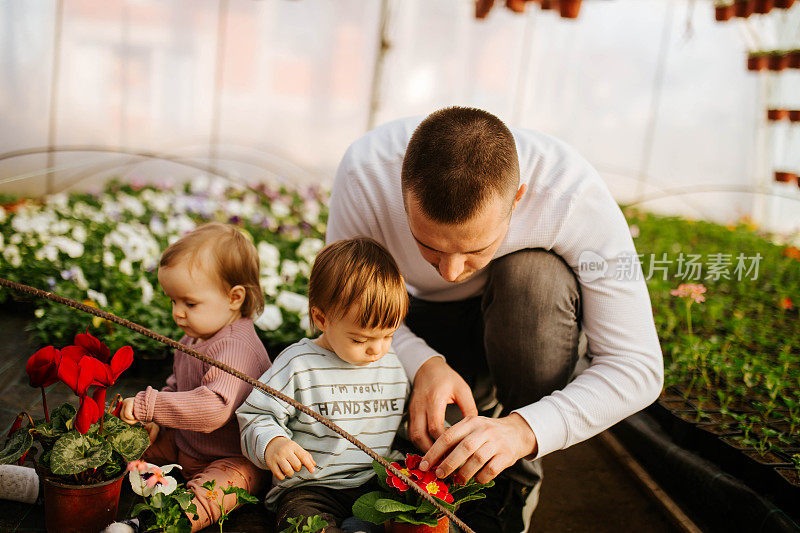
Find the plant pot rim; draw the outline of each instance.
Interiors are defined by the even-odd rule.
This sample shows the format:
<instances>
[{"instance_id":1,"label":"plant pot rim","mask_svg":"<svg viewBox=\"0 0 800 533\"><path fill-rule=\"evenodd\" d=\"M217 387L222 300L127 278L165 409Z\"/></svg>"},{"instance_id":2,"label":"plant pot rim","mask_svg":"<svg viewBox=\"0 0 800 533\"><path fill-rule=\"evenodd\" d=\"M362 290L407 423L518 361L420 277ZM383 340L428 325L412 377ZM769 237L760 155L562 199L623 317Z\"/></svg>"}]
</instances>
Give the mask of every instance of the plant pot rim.
<instances>
[{"instance_id":1,"label":"plant pot rim","mask_svg":"<svg viewBox=\"0 0 800 533\"><path fill-rule=\"evenodd\" d=\"M117 482L126 475L129 473L124 470L117 476L111 479L91 484L83 484L65 483L57 477L53 475L51 471L41 466L37 463L35 469L40 478L52 485L60 488L75 489L83 489L96 488Z\"/></svg>"}]
</instances>

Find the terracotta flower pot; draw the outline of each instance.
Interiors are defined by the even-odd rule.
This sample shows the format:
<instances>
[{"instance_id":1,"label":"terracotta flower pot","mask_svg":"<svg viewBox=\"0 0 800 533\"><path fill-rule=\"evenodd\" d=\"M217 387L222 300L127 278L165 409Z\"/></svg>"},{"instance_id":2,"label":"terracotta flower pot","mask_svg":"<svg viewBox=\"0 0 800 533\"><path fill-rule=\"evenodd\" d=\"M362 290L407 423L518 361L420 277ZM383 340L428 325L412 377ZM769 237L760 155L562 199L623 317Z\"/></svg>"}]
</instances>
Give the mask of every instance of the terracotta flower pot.
<instances>
[{"instance_id":1,"label":"terracotta flower pot","mask_svg":"<svg viewBox=\"0 0 800 533\"><path fill-rule=\"evenodd\" d=\"M774 178L776 182L784 183L788 183L797 179L797 174L793 172L783 171L774 171Z\"/></svg>"},{"instance_id":2,"label":"terracotta flower pot","mask_svg":"<svg viewBox=\"0 0 800 533\"><path fill-rule=\"evenodd\" d=\"M771 53L768 57L768 66L769 70L774 71L781 71L787 68L789 64L789 56L781 52L776 53Z\"/></svg>"},{"instance_id":3,"label":"terracotta flower pot","mask_svg":"<svg viewBox=\"0 0 800 533\"><path fill-rule=\"evenodd\" d=\"M754 7L754 12L760 14L766 14L770 12L773 8L774 4L773 0L755 0Z\"/></svg>"},{"instance_id":4,"label":"terracotta flower pot","mask_svg":"<svg viewBox=\"0 0 800 533\"><path fill-rule=\"evenodd\" d=\"M578 17L581 6L581 0L560 0L559 4L560 14L561 17L564 18L576 19Z\"/></svg>"},{"instance_id":5,"label":"terracotta flower pot","mask_svg":"<svg viewBox=\"0 0 800 533\"><path fill-rule=\"evenodd\" d=\"M776 8L787 9L791 7L794 3L795 0L774 0L774 5Z\"/></svg>"},{"instance_id":6,"label":"terracotta flower pot","mask_svg":"<svg viewBox=\"0 0 800 533\"><path fill-rule=\"evenodd\" d=\"M40 471L40 476L44 489L46 531L52 533L93 533L101 531L116 519L121 487L127 472L122 472L117 478L107 481L89 485L69 485L45 475Z\"/></svg>"},{"instance_id":7,"label":"terracotta flower pot","mask_svg":"<svg viewBox=\"0 0 800 533\"><path fill-rule=\"evenodd\" d=\"M788 113L789 120L792 122L800 122L800 110L789 110Z\"/></svg>"},{"instance_id":8,"label":"terracotta flower pot","mask_svg":"<svg viewBox=\"0 0 800 533\"><path fill-rule=\"evenodd\" d=\"M734 15L734 4L727 4L725 5L719 5L715 6L715 20L721 22L725 21L729 21Z\"/></svg>"},{"instance_id":9,"label":"terracotta flower pot","mask_svg":"<svg viewBox=\"0 0 800 533\"><path fill-rule=\"evenodd\" d=\"M741 18L746 18L750 16L754 12L755 0L736 0L734 4L734 16Z\"/></svg>"},{"instance_id":10,"label":"terracotta flower pot","mask_svg":"<svg viewBox=\"0 0 800 533\"><path fill-rule=\"evenodd\" d=\"M788 64L789 68L793 68L795 69L800 68L800 50L794 49L796 50L791 50L788 54L789 59Z\"/></svg>"},{"instance_id":11,"label":"terracotta flower pot","mask_svg":"<svg viewBox=\"0 0 800 533\"><path fill-rule=\"evenodd\" d=\"M541 5L541 9L543 10L547 10L558 9L559 7L559 0L542 0Z\"/></svg>"},{"instance_id":12,"label":"terracotta flower pot","mask_svg":"<svg viewBox=\"0 0 800 533\"><path fill-rule=\"evenodd\" d=\"M789 114L789 110L785 109L767 109L767 116L768 120L773 121L779 121L788 118Z\"/></svg>"},{"instance_id":13,"label":"terracotta flower pot","mask_svg":"<svg viewBox=\"0 0 800 533\"><path fill-rule=\"evenodd\" d=\"M752 54L752 53L748 55L747 64L747 69L750 71L759 71L766 70L768 66L768 58L766 55L758 54Z\"/></svg>"},{"instance_id":14,"label":"terracotta flower pot","mask_svg":"<svg viewBox=\"0 0 800 533\"><path fill-rule=\"evenodd\" d=\"M386 523L386 533L449 533L449 518L444 516L439 519L437 526L433 527L425 525L417 525L405 523L401 523L390 521Z\"/></svg>"}]
</instances>

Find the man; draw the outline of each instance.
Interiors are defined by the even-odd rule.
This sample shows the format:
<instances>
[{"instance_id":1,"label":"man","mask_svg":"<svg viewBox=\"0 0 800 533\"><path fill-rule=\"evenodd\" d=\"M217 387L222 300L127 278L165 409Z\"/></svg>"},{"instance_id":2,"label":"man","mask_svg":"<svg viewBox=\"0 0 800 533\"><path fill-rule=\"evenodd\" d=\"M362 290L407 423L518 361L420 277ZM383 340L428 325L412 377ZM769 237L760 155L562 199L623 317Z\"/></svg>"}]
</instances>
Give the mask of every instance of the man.
<instances>
[{"instance_id":1,"label":"man","mask_svg":"<svg viewBox=\"0 0 800 533\"><path fill-rule=\"evenodd\" d=\"M540 132L508 129L497 117L477 109L453 107L437 111L422 121L409 119L392 122L370 132L350 146L339 167L332 193L327 241L367 234L385 245L399 264L412 298L408 319L395 336L393 345L414 386L410 401L409 437L425 453L422 469L437 465L435 474L487 482L502 473L485 501L463 511L462 519L477 531L527 531L530 512L537 498L541 471L538 458L593 436L654 401L662 389L663 363L648 294L629 231L623 216L597 172L569 146ZM471 390L489 375L503 409L498 419L479 415ZM578 362L581 335L585 335L590 365L569 383ZM445 407L454 402L465 418L445 430Z\"/></svg>"}]
</instances>

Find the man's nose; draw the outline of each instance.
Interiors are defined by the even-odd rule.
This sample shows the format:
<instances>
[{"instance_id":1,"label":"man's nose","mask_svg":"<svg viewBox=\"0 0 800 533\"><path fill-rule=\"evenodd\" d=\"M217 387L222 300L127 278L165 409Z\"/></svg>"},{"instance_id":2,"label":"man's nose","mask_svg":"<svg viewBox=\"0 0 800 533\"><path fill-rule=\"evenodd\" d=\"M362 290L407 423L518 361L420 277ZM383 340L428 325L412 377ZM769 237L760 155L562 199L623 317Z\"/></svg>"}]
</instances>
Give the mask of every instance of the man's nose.
<instances>
[{"instance_id":1,"label":"man's nose","mask_svg":"<svg viewBox=\"0 0 800 533\"><path fill-rule=\"evenodd\" d=\"M439 262L438 269L441 276L447 281L455 281L464 270L465 262L465 257L455 254L442 255L442 256Z\"/></svg>"}]
</instances>

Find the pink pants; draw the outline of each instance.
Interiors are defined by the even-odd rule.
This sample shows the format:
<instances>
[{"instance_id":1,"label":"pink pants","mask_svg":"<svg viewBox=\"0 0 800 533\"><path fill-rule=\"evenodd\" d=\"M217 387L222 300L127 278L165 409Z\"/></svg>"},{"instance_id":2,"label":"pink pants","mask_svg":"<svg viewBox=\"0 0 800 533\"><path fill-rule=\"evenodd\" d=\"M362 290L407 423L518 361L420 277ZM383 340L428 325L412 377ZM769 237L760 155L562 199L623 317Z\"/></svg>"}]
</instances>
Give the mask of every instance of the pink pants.
<instances>
[{"instance_id":1,"label":"pink pants","mask_svg":"<svg viewBox=\"0 0 800 533\"><path fill-rule=\"evenodd\" d=\"M243 456L222 458L209 463L200 461L178 449L175 443L175 431L162 427L156 439L143 455L143 459L158 466L174 463L181 465L183 476L188 480L187 488L196 494L192 502L196 504L198 519L194 521L193 516L189 516L192 526L192 531L198 531L217 522L221 514L219 503L221 500L225 510L230 512L235 506L236 497L234 494L224 495L221 489L230 485L244 489L255 495L259 493L266 480L266 472L258 468ZM214 493L202 487L203 483L216 479L216 485Z\"/></svg>"}]
</instances>

